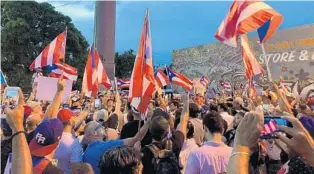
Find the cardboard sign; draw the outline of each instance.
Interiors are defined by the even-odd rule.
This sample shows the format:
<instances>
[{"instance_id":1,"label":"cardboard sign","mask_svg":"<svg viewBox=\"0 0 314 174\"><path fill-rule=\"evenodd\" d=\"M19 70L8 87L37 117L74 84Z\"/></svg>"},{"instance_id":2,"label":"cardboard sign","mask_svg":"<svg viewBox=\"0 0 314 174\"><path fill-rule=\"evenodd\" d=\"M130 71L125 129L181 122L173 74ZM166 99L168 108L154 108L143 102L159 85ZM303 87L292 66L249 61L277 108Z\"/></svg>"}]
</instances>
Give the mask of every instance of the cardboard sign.
<instances>
[{"instance_id":1,"label":"cardboard sign","mask_svg":"<svg viewBox=\"0 0 314 174\"><path fill-rule=\"evenodd\" d=\"M54 78L48 77L39 76L38 79L38 83L36 97L35 97L37 100L52 101L57 91L57 84L58 78ZM66 85L62 98L62 102L66 102L71 94L72 88L72 83L74 83L70 80L66 80Z\"/></svg>"}]
</instances>

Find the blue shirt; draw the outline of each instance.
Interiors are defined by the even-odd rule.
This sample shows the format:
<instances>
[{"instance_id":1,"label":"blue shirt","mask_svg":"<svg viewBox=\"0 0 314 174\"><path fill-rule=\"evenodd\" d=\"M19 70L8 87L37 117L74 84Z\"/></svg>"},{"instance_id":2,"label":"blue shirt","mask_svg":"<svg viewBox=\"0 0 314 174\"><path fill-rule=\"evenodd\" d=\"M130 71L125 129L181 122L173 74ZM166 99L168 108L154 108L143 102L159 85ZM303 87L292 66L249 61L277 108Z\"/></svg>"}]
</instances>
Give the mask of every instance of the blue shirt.
<instances>
[{"instance_id":1,"label":"blue shirt","mask_svg":"<svg viewBox=\"0 0 314 174\"><path fill-rule=\"evenodd\" d=\"M121 146L124 144L123 140L110 140L108 141L97 141L90 144L88 146L86 150L83 155L83 162L89 163L92 167L95 173L96 174L100 174L100 171L98 167L99 161L104 151Z\"/></svg>"}]
</instances>

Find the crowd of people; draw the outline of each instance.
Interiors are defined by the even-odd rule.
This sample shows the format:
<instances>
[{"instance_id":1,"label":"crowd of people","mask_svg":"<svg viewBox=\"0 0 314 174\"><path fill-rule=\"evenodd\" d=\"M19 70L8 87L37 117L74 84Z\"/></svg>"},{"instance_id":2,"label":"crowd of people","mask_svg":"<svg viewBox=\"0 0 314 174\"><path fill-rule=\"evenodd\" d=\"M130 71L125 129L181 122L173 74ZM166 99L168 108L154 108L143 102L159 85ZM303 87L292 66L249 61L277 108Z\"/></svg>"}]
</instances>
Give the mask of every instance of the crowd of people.
<instances>
[{"instance_id":1,"label":"crowd of people","mask_svg":"<svg viewBox=\"0 0 314 174\"><path fill-rule=\"evenodd\" d=\"M128 103L127 97L121 97L120 93L114 91L98 92L97 97L93 98L86 97L83 93L71 96L66 103L62 103L62 97L66 84L64 80L59 79L55 96L52 102L36 101L34 97L36 93L36 86L29 98L25 98L20 89L18 103L14 108L6 107L1 111L4 116L1 123L1 173L19 174L24 173L46 173L103 174L107 173L112 174L175 174L184 173L189 174L256 173L280 174L289 173L314 173L314 125L313 102L297 98L283 87L279 87L275 84L254 99L238 96L220 97L209 99L200 94L192 95L183 94L178 97L171 96L166 97L159 88L149 102L146 113L141 113ZM292 125L284 126L278 125L280 131L274 132L272 138L267 139L261 138L265 116L277 116L288 121ZM100 106L94 104L96 100L100 100ZM9 102L2 105L10 105Z\"/></svg>"}]
</instances>

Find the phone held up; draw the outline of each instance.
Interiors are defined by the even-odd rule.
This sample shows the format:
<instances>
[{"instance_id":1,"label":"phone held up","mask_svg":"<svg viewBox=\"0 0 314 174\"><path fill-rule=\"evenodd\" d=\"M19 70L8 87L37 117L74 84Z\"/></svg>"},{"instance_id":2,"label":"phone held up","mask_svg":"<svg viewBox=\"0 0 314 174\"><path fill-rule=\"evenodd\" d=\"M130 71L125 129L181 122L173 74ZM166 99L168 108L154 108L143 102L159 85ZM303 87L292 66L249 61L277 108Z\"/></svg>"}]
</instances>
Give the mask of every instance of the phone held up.
<instances>
[{"instance_id":1,"label":"phone held up","mask_svg":"<svg viewBox=\"0 0 314 174\"><path fill-rule=\"evenodd\" d=\"M101 99L95 99L94 103L95 101L95 108L100 108L101 103L100 100Z\"/></svg>"},{"instance_id":2,"label":"phone held up","mask_svg":"<svg viewBox=\"0 0 314 174\"><path fill-rule=\"evenodd\" d=\"M6 105L10 107L11 108L15 108L17 106L19 98L19 89L21 88L17 87L6 87L4 93L4 101L1 102L6 102L1 105Z\"/></svg>"},{"instance_id":3,"label":"phone held up","mask_svg":"<svg viewBox=\"0 0 314 174\"><path fill-rule=\"evenodd\" d=\"M279 117L273 117L265 116L264 119L264 126L262 134L260 137L260 139L275 139L279 138L275 135L275 132L283 132L279 129L278 125L290 127L292 127L292 124L288 121Z\"/></svg>"}]
</instances>

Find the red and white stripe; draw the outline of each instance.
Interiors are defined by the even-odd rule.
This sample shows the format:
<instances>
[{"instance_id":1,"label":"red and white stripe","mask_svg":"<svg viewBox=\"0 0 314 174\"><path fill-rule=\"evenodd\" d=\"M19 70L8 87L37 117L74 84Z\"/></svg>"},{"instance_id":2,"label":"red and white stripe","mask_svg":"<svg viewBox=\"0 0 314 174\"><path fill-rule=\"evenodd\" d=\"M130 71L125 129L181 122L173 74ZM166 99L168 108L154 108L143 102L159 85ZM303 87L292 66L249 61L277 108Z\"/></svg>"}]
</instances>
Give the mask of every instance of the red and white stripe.
<instances>
[{"instance_id":1,"label":"red and white stripe","mask_svg":"<svg viewBox=\"0 0 314 174\"><path fill-rule=\"evenodd\" d=\"M275 121L274 120L270 120L269 123L265 124L261 132L262 132L263 135L269 134L275 132L277 129L277 125Z\"/></svg>"},{"instance_id":2,"label":"red and white stripe","mask_svg":"<svg viewBox=\"0 0 314 174\"><path fill-rule=\"evenodd\" d=\"M65 57L65 51L67 34L67 30L66 30L60 34L47 46L44 49L40 54L32 63L29 68L30 70L34 70L35 68L39 68L54 64L58 62L59 62L59 60Z\"/></svg>"},{"instance_id":3,"label":"red and white stripe","mask_svg":"<svg viewBox=\"0 0 314 174\"><path fill-rule=\"evenodd\" d=\"M241 1L235 0L231 6L225 18L220 25L215 35L218 40L228 45L235 47L237 46L237 36L239 35L248 33L259 28L264 25L267 21L271 19L272 21L271 25L272 31L268 32L270 36L278 28L273 26L279 26L282 21L282 16L271 7L265 3L260 1L251 1L247 0Z\"/></svg>"},{"instance_id":4,"label":"red and white stripe","mask_svg":"<svg viewBox=\"0 0 314 174\"><path fill-rule=\"evenodd\" d=\"M158 69L155 75L155 79L156 79L158 85L160 85L158 86L162 88L167 85L171 83L170 82L168 76L162 71L164 70Z\"/></svg>"},{"instance_id":5,"label":"red and white stripe","mask_svg":"<svg viewBox=\"0 0 314 174\"><path fill-rule=\"evenodd\" d=\"M224 82L223 84L223 88L227 91L232 91L232 88L230 83L228 82Z\"/></svg>"},{"instance_id":6,"label":"red and white stripe","mask_svg":"<svg viewBox=\"0 0 314 174\"><path fill-rule=\"evenodd\" d=\"M63 63L64 64L59 63L55 63L55 64L57 67L57 69L52 70L49 74L50 78L51 77L59 78L62 74L64 78L65 79L71 80L75 82L77 81L78 73L77 69L67 64Z\"/></svg>"},{"instance_id":7,"label":"red and white stripe","mask_svg":"<svg viewBox=\"0 0 314 174\"><path fill-rule=\"evenodd\" d=\"M242 54L242 56L246 70L246 75L248 79L250 79L255 75L261 74L265 72L264 71L262 67L255 57L253 53L249 44L249 43L248 39L246 35L241 35Z\"/></svg>"},{"instance_id":8,"label":"red and white stripe","mask_svg":"<svg viewBox=\"0 0 314 174\"><path fill-rule=\"evenodd\" d=\"M203 76L200 78L200 82L203 86L207 86L209 84L209 80L207 76Z\"/></svg>"},{"instance_id":9,"label":"red and white stripe","mask_svg":"<svg viewBox=\"0 0 314 174\"><path fill-rule=\"evenodd\" d=\"M155 80L153 67L152 52L151 38L151 34L148 16L148 12L147 10L143 26L138 49L130 82L131 80L129 91L129 100L132 106L136 108L141 113L145 113L150 100L152 95L155 90Z\"/></svg>"},{"instance_id":10,"label":"red and white stripe","mask_svg":"<svg viewBox=\"0 0 314 174\"><path fill-rule=\"evenodd\" d=\"M96 96L98 91L99 85L100 84L101 84L108 89L112 88L111 87L110 79L109 79L101 61L99 54L96 48L92 47L89 52L87 61L84 73L82 85L82 92L86 92L84 93L89 94L92 96ZM94 64L95 67L93 67L93 62Z\"/></svg>"}]
</instances>

